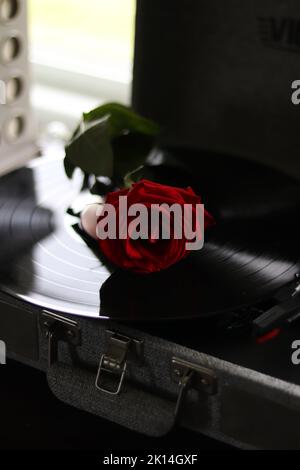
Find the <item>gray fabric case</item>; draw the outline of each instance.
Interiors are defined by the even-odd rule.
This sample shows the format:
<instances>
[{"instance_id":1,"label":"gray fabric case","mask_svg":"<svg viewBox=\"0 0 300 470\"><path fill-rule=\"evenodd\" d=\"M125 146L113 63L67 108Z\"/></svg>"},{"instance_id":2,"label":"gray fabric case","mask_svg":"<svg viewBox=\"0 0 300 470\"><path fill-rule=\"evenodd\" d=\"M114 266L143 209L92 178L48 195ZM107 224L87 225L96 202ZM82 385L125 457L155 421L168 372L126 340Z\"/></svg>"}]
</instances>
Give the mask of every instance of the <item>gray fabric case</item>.
<instances>
[{"instance_id":1,"label":"gray fabric case","mask_svg":"<svg viewBox=\"0 0 300 470\"><path fill-rule=\"evenodd\" d=\"M292 384L179 345L120 324L107 321L88 320L63 314L64 319L71 322L71 329L75 327L73 321L77 323L79 337L71 335L71 345L59 334L62 339L57 344L58 355L53 357L53 363L49 366L49 338L45 334L45 314L36 308L1 294L1 307L0 326L1 338L7 342L8 357L45 371L50 389L63 402L141 433L151 436L163 436L176 425L174 417L175 407L180 391L179 381L174 379L174 369L172 362L174 358L187 361L191 368L205 367L216 381L216 389L212 395L194 386L193 382L182 403L178 424L241 448L278 449L300 449L298 426L300 415L300 387ZM126 371L120 394L110 395L96 388L95 383L100 360L103 354L108 354L109 343L107 330L141 341L140 355L128 354Z\"/></svg>"}]
</instances>

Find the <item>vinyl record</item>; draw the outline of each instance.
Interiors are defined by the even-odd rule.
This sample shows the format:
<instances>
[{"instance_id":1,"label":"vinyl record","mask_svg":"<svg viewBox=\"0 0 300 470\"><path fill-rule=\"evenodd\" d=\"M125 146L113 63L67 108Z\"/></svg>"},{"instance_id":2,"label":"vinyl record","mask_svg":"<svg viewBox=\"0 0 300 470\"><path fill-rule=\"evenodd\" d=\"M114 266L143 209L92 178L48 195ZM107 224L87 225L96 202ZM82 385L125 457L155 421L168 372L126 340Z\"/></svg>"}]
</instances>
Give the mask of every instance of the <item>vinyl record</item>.
<instances>
[{"instance_id":1,"label":"vinyl record","mask_svg":"<svg viewBox=\"0 0 300 470\"><path fill-rule=\"evenodd\" d=\"M44 158L29 166L2 178L0 183L1 289L10 295L49 310L96 318L109 318L127 321L149 321L212 317L259 302L269 297L284 284L291 281L299 269L299 245L294 231L272 225L270 230L250 229L245 220L238 231L235 224L222 223L220 219L217 225L208 235L203 249L190 255L183 261L164 271L149 275L138 275L109 266L102 261L96 243L83 234L78 226L78 219L66 213L67 208L79 197L81 183L81 175L71 181L65 176L61 158L54 159Z\"/></svg>"}]
</instances>

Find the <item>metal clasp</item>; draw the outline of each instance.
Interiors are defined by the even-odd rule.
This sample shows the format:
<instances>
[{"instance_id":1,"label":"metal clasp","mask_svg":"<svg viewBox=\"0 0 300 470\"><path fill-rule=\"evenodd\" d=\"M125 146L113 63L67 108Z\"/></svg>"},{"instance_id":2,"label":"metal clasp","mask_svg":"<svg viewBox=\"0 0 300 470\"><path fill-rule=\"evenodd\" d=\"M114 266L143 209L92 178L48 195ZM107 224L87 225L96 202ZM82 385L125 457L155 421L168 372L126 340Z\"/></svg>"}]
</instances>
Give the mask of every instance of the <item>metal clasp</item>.
<instances>
[{"instance_id":1,"label":"metal clasp","mask_svg":"<svg viewBox=\"0 0 300 470\"><path fill-rule=\"evenodd\" d=\"M179 420L182 408L187 394L190 389L194 389L200 393L204 393L206 395L213 395L217 393L217 377L214 372L207 368L175 357L173 357L171 362L172 368L171 370L172 378L179 386L179 391L175 407L174 418L175 423Z\"/></svg>"},{"instance_id":2,"label":"metal clasp","mask_svg":"<svg viewBox=\"0 0 300 470\"><path fill-rule=\"evenodd\" d=\"M74 321L51 312L46 311L41 314L40 320L40 324L41 330L47 338L48 342L48 367L51 367L58 359L58 342L62 341L66 342L71 345L76 346L80 345L81 341L81 332L78 324Z\"/></svg>"},{"instance_id":3,"label":"metal clasp","mask_svg":"<svg viewBox=\"0 0 300 470\"><path fill-rule=\"evenodd\" d=\"M106 332L108 345L107 350L101 357L95 383L96 388L101 391L111 395L118 395L121 391L127 367L127 361L130 359L141 361L143 353L143 341L118 334L112 331L108 330Z\"/></svg>"}]
</instances>

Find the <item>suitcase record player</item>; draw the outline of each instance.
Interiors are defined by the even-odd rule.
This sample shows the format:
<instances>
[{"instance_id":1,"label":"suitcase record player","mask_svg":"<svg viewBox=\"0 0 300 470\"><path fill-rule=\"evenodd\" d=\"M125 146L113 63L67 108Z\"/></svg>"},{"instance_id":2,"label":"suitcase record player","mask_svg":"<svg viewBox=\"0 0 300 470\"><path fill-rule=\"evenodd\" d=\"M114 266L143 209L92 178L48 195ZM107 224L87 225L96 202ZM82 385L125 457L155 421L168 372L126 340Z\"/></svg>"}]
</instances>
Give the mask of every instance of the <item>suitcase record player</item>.
<instances>
[{"instance_id":1,"label":"suitcase record player","mask_svg":"<svg viewBox=\"0 0 300 470\"><path fill-rule=\"evenodd\" d=\"M258 1L240 8L233 2L225 7L218 2L195 2L188 8L178 1L166 2L138 0L133 93L133 109L160 123L165 129L161 146L148 164L149 178L165 184L194 188L215 218L217 224L206 236L204 248L163 272L141 276L117 269L104 261L96 243L81 230L79 216L89 196L83 192L81 174L69 181L63 170L63 149L49 146L41 157L20 168L35 153L34 132L28 98L29 93L25 0L0 0L0 92L5 101L0 108L0 346L5 343L8 357L44 371L50 388L56 397L72 406L150 436L162 436L179 424L241 448L280 449L299 449L300 388L299 361L300 331L300 249L298 231L300 196L297 128L299 119L289 100L289 86L298 70L296 54L285 47L287 18L296 17L299 8L294 0L282 4ZM262 24L281 30L280 40L270 44L260 37ZM178 68L178 57L184 58L184 67ZM266 83L271 84L267 95Z\"/></svg>"},{"instance_id":2,"label":"suitcase record player","mask_svg":"<svg viewBox=\"0 0 300 470\"><path fill-rule=\"evenodd\" d=\"M223 182L216 180L215 191L211 190L210 178L215 179L213 168L223 160L217 155L208 155L205 181L198 177L191 183L203 193L217 219L217 226L208 235L203 249L163 272L145 276L129 273L105 264L94 241L84 234L72 206L78 207L87 196L81 192L82 180L80 174L72 181L65 176L62 161L63 150L49 154L16 171L2 177L0 186L1 292L0 339L6 342L8 356L47 371L49 386L59 398L73 405L112 420L136 430L159 436L171 429L175 421L240 446L255 447L298 446L298 436L291 432L297 424L298 405L300 411L300 382L297 368L292 361L293 345L300 335L299 317L299 246L294 215L300 200L298 184L286 176L277 184L282 175L267 168L254 172L253 163L241 162L236 186L227 178L234 173L228 167L222 171ZM163 182L185 185L185 175L166 170L170 158L177 158L179 150L160 150L160 165L148 167L153 177ZM291 431L284 441L270 423L276 414L289 423ZM263 430L252 423L259 411L267 416ZM266 216L263 203L271 207L277 207L274 215ZM191 151L185 157L190 160L190 168L197 160ZM149 406L153 408L153 417L144 412ZM192 418L194 405L199 420ZM250 176L255 174L255 188ZM215 406L221 407L215 416ZM232 189L226 193L224 185ZM236 199L234 190L241 196Z\"/></svg>"}]
</instances>

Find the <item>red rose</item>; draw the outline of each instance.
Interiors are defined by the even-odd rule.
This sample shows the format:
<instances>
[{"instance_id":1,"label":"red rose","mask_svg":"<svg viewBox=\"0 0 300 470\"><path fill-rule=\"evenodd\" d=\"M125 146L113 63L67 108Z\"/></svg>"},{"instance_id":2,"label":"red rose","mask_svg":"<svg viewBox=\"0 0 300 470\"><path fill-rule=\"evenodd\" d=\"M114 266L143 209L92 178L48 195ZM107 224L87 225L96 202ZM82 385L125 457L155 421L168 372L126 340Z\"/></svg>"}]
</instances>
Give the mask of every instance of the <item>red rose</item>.
<instances>
[{"instance_id":1,"label":"red rose","mask_svg":"<svg viewBox=\"0 0 300 470\"><path fill-rule=\"evenodd\" d=\"M106 205L113 205L116 215L116 238L98 239L99 246L104 255L112 262L119 267L141 273L151 273L167 268L185 257L189 252L186 244L192 240L185 237L184 224L189 227L197 236L202 238L202 232L208 227L214 224L214 219L207 211L202 209L204 227L200 227L196 209L201 202L201 198L190 188L184 189L163 185L146 180L142 180L128 189L109 193L106 198ZM148 227L144 238L132 239L134 230L141 228L136 218L120 211L120 196L125 196L128 211L136 208L135 204L142 204L146 207ZM151 226L150 209L154 215L163 213L167 217L163 220L170 222L169 239L162 239L161 235L164 225L160 218L159 225ZM178 209L176 223L174 214L165 209L157 209L161 204L165 204L169 207L175 204ZM98 226L107 227L108 213L105 209L98 219ZM182 231L178 230L178 217L182 210L181 219ZM190 206L187 219L184 208ZM124 239L120 239L120 234L123 230Z\"/></svg>"}]
</instances>

